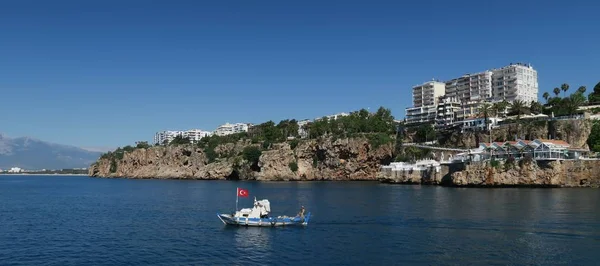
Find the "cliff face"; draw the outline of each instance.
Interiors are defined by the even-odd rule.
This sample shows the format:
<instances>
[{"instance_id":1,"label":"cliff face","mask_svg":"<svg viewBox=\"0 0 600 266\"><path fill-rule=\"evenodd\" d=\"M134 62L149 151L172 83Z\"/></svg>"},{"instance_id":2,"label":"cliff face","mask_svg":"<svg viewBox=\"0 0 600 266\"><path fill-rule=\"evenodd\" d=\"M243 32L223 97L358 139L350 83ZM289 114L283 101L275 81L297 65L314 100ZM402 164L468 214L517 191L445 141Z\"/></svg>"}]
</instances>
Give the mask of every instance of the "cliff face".
<instances>
[{"instance_id":1,"label":"cliff face","mask_svg":"<svg viewBox=\"0 0 600 266\"><path fill-rule=\"evenodd\" d=\"M571 144L573 148L587 148L587 139L591 132L592 126L591 120L560 120L556 121L539 121L515 123L501 126L492 130L492 141L509 141L514 140L516 135L518 138L531 140L536 139L547 139L550 137L564 140ZM478 146L480 142L489 142L491 136L486 132L471 132L467 131L462 133L458 132L454 132L444 135L439 141L441 145L449 147L464 148L473 148Z\"/></svg>"},{"instance_id":2,"label":"cliff face","mask_svg":"<svg viewBox=\"0 0 600 266\"><path fill-rule=\"evenodd\" d=\"M245 147L253 145L248 142L241 141L236 143L223 144L216 147L215 152L220 158L214 162L210 163L203 149L189 145L182 146L152 147L148 149L139 149L125 154L121 160L101 159L90 167L89 175L95 177L157 178L210 179L278 180L375 180L381 163L390 163L392 156L393 147L391 143L375 148L370 145L368 139L339 139L334 141L329 139L303 141L294 149L287 143L274 144L269 150L263 151L256 167L246 161L240 155ZM298 165L296 169L291 165Z\"/></svg>"},{"instance_id":3,"label":"cliff face","mask_svg":"<svg viewBox=\"0 0 600 266\"><path fill-rule=\"evenodd\" d=\"M558 161L519 163L512 165L500 165L493 168L489 163L457 164L441 167L441 171L437 172L433 169L426 171L408 171L404 172L396 171L383 171L378 175L381 181L389 183L412 184L419 184L453 186L488 187L504 187L508 186L523 187L600 187L600 161L583 160L579 161Z\"/></svg>"},{"instance_id":4,"label":"cliff face","mask_svg":"<svg viewBox=\"0 0 600 266\"><path fill-rule=\"evenodd\" d=\"M452 185L461 186L482 186L486 187L501 186L524 186L547 187L600 187L600 161L582 160L580 161L567 161L535 162L512 166L492 167L485 163L469 165L466 170L457 172L450 174L450 180Z\"/></svg>"}]
</instances>

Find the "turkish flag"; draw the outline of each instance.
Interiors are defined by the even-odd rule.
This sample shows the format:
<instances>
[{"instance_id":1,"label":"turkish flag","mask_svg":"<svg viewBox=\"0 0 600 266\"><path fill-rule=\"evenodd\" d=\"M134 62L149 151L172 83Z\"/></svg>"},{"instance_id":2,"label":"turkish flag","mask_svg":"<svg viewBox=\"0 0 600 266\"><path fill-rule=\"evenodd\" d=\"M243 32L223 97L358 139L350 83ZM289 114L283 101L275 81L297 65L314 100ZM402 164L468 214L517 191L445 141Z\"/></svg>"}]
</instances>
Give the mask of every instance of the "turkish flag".
<instances>
[{"instance_id":1,"label":"turkish flag","mask_svg":"<svg viewBox=\"0 0 600 266\"><path fill-rule=\"evenodd\" d=\"M237 188L237 195L240 197L248 197L249 195L249 194L248 190L239 188Z\"/></svg>"}]
</instances>

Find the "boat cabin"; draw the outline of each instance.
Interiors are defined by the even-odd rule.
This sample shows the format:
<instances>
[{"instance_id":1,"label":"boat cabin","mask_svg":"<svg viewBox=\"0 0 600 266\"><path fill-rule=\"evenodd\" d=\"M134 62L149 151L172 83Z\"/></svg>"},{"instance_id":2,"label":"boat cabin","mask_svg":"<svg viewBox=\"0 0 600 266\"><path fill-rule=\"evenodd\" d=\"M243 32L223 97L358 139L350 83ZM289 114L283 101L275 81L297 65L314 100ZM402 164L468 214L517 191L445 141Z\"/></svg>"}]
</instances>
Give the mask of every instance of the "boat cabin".
<instances>
[{"instance_id":1,"label":"boat cabin","mask_svg":"<svg viewBox=\"0 0 600 266\"><path fill-rule=\"evenodd\" d=\"M270 202L266 199L265 199L258 201L257 201L255 197L254 201L254 205L253 208L243 208L239 211L236 211L234 217L260 218L266 218L271 211L270 206Z\"/></svg>"}]
</instances>

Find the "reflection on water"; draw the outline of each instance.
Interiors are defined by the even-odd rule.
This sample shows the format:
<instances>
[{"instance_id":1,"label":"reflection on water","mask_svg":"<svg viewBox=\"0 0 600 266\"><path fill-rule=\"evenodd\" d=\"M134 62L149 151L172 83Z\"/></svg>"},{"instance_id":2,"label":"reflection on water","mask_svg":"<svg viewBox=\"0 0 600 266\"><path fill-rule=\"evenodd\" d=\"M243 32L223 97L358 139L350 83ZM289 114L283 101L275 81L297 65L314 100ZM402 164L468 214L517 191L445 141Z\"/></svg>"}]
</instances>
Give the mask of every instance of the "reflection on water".
<instances>
[{"instance_id":1,"label":"reflection on water","mask_svg":"<svg viewBox=\"0 0 600 266\"><path fill-rule=\"evenodd\" d=\"M270 250L272 232L267 230L277 230L273 228L249 227L236 227L228 226L231 230L235 230L235 241L237 249L258 249L262 251Z\"/></svg>"}]
</instances>

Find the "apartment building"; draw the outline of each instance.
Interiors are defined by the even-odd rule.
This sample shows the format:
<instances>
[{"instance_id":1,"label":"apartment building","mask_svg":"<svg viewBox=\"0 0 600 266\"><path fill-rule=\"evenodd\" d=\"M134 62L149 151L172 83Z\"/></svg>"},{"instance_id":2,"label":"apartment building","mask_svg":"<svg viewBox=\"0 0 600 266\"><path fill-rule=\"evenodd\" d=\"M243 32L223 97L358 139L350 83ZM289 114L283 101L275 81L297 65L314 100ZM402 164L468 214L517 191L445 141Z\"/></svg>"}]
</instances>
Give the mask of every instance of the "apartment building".
<instances>
[{"instance_id":1,"label":"apartment building","mask_svg":"<svg viewBox=\"0 0 600 266\"><path fill-rule=\"evenodd\" d=\"M194 143L205 137L213 136L212 135L213 133L209 131L206 131L198 129L191 129L193 130L188 130L183 132L182 135L185 139L185 137L189 138L192 143Z\"/></svg>"},{"instance_id":2,"label":"apartment building","mask_svg":"<svg viewBox=\"0 0 600 266\"><path fill-rule=\"evenodd\" d=\"M237 133L248 132L248 128L249 128L248 124L244 123L237 123L233 124L227 123L220 126L215 130L214 134L218 136L224 136Z\"/></svg>"},{"instance_id":3,"label":"apartment building","mask_svg":"<svg viewBox=\"0 0 600 266\"><path fill-rule=\"evenodd\" d=\"M437 116L437 105L427 105L429 106L414 107L406 109L406 124L414 124L434 122Z\"/></svg>"},{"instance_id":4,"label":"apartment building","mask_svg":"<svg viewBox=\"0 0 600 266\"><path fill-rule=\"evenodd\" d=\"M512 103L515 100L520 100L528 103L538 100L538 90L539 92L537 71L529 64L517 63L511 63L510 65L497 69L492 70L493 74L493 94L494 100L500 101L501 100L505 100Z\"/></svg>"},{"instance_id":5,"label":"apartment building","mask_svg":"<svg viewBox=\"0 0 600 266\"><path fill-rule=\"evenodd\" d=\"M159 131L161 132L157 132L154 137L154 144L162 144L171 142L176 136L183 136L183 131Z\"/></svg>"},{"instance_id":6,"label":"apartment building","mask_svg":"<svg viewBox=\"0 0 600 266\"><path fill-rule=\"evenodd\" d=\"M423 84L416 86L412 88L413 98L413 107L417 107L428 106L437 104L438 98L441 96L445 95L445 84L441 82L435 81L430 81Z\"/></svg>"},{"instance_id":7,"label":"apartment building","mask_svg":"<svg viewBox=\"0 0 600 266\"><path fill-rule=\"evenodd\" d=\"M154 137L154 144L162 144L171 142L175 137L180 136L184 138L189 138L192 143L194 143L205 137L211 136L213 133L209 131L206 131L198 129L192 129L185 131L161 131L156 133Z\"/></svg>"},{"instance_id":8,"label":"apartment building","mask_svg":"<svg viewBox=\"0 0 600 266\"><path fill-rule=\"evenodd\" d=\"M445 94L445 85L443 82L435 81L431 81L412 87L413 100L413 107L407 108L406 111L406 124L420 123L435 122L437 115L437 105L439 98Z\"/></svg>"},{"instance_id":9,"label":"apartment building","mask_svg":"<svg viewBox=\"0 0 600 266\"><path fill-rule=\"evenodd\" d=\"M445 96L440 98L437 106L436 127L443 127L454 123L458 120L457 116L461 109L461 104L458 97L452 97Z\"/></svg>"},{"instance_id":10,"label":"apartment building","mask_svg":"<svg viewBox=\"0 0 600 266\"><path fill-rule=\"evenodd\" d=\"M343 112L341 113L334 114L332 115L328 115L323 117L315 118L315 121L319 121L323 119L324 118L328 118L328 120L336 120L341 117L349 116L351 114Z\"/></svg>"},{"instance_id":11,"label":"apartment building","mask_svg":"<svg viewBox=\"0 0 600 266\"><path fill-rule=\"evenodd\" d=\"M492 96L492 71L483 71L483 72L472 74L466 74L458 78L445 82L445 95L454 98L458 98L460 102L477 101L482 101L490 99Z\"/></svg>"},{"instance_id":12,"label":"apartment building","mask_svg":"<svg viewBox=\"0 0 600 266\"><path fill-rule=\"evenodd\" d=\"M445 122L452 123L471 118L479 113L480 106L486 102L491 103L505 100L510 103L518 99L526 102L537 101L538 93L537 71L527 64L517 63L512 63L507 66L497 69L488 70L472 74L466 74L460 77L452 79L443 83L435 81L427 82L412 88L413 100L413 106L406 109L406 124L436 122L437 126L449 125ZM456 108L457 102L460 103L460 111Z\"/></svg>"}]
</instances>

